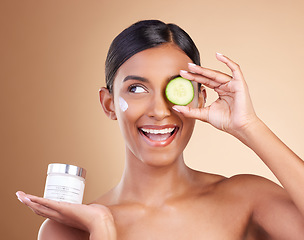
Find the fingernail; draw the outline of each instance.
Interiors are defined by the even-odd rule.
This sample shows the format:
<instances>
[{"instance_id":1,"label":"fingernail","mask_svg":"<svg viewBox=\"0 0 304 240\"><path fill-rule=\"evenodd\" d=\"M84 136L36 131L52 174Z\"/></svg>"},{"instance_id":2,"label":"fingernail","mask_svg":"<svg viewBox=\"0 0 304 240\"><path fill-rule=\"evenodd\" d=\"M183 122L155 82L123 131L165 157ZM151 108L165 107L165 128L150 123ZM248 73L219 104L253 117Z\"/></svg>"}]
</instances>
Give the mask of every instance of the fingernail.
<instances>
[{"instance_id":1,"label":"fingernail","mask_svg":"<svg viewBox=\"0 0 304 240\"><path fill-rule=\"evenodd\" d=\"M188 71L184 70L180 70L181 73L188 73Z\"/></svg>"},{"instance_id":2,"label":"fingernail","mask_svg":"<svg viewBox=\"0 0 304 240\"><path fill-rule=\"evenodd\" d=\"M188 63L189 66L196 66L196 64L192 63Z\"/></svg>"},{"instance_id":3,"label":"fingernail","mask_svg":"<svg viewBox=\"0 0 304 240\"><path fill-rule=\"evenodd\" d=\"M217 52L216 55L221 56L223 56L223 54Z\"/></svg>"},{"instance_id":4,"label":"fingernail","mask_svg":"<svg viewBox=\"0 0 304 240\"><path fill-rule=\"evenodd\" d=\"M30 202L32 201L27 197L25 197L25 201L26 200Z\"/></svg>"},{"instance_id":5,"label":"fingernail","mask_svg":"<svg viewBox=\"0 0 304 240\"><path fill-rule=\"evenodd\" d=\"M179 112L181 111L174 106L172 107L175 111Z\"/></svg>"},{"instance_id":6,"label":"fingernail","mask_svg":"<svg viewBox=\"0 0 304 240\"><path fill-rule=\"evenodd\" d=\"M16 195L19 201L23 203L24 202L20 199L18 191L17 193L16 191Z\"/></svg>"}]
</instances>

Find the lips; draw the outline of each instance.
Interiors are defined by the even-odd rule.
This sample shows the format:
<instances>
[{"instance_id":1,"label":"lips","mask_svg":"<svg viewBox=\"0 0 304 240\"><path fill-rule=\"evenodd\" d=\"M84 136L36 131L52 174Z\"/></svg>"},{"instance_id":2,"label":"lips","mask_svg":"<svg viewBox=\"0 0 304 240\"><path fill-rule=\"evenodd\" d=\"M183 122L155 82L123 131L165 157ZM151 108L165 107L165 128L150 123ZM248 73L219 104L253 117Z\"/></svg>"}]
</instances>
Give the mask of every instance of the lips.
<instances>
[{"instance_id":1,"label":"lips","mask_svg":"<svg viewBox=\"0 0 304 240\"><path fill-rule=\"evenodd\" d=\"M179 128L173 125L169 125L171 126L148 126L140 127L139 130L141 134L144 138L147 143L153 146L165 146L171 143L176 135L176 132L177 134Z\"/></svg>"}]
</instances>

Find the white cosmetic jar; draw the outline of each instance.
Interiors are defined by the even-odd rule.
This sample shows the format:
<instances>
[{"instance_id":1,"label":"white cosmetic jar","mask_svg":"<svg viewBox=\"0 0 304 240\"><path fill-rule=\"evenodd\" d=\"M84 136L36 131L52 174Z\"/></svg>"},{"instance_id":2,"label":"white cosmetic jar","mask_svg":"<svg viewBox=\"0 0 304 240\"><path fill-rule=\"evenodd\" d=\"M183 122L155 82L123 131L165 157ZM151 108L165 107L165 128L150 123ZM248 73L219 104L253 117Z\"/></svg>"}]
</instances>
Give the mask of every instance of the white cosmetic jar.
<instances>
[{"instance_id":1,"label":"white cosmetic jar","mask_svg":"<svg viewBox=\"0 0 304 240\"><path fill-rule=\"evenodd\" d=\"M48 165L47 175L44 193L44 198L59 201L63 201L65 202L81 204L82 203L85 185L85 180L86 170L82 168L73 165L58 163L53 163Z\"/></svg>"}]
</instances>

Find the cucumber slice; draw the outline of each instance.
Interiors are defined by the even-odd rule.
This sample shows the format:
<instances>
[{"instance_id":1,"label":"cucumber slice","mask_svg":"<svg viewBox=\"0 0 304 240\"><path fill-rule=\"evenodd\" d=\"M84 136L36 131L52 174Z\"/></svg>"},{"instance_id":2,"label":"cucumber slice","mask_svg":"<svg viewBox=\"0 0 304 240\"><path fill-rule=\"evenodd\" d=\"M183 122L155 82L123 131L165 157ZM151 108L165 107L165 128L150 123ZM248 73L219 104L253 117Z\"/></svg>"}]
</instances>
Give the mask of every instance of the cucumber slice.
<instances>
[{"instance_id":1,"label":"cucumber slice","mask_svg":"<svg viewBox=\"0 0 304 240\"><path fill-rule=\"evenodd\" d=\"M194 96L194 88L191 81L181 77L177 77L169 82L166 87L165 93L168 100L174 104L179 105L186 105L190 103L193 100Z\"/></svg>"}]
</instances>

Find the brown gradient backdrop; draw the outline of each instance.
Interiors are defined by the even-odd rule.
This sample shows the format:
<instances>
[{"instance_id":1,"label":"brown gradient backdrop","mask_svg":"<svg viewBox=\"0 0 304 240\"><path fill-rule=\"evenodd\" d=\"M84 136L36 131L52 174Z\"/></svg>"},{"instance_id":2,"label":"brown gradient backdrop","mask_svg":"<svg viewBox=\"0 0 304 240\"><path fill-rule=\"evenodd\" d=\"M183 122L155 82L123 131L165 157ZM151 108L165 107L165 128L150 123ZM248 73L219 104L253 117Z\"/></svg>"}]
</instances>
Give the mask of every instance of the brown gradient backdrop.
<instances>
[{"instance_id":1,"label":"brown gradient backdrop","mask_svg":"<svg viewBox=\"0 0 304 240\"><path fill-rule=\"evenodd\" d=\"M302 138L304 133L303 94L304 83L303 72L304 48L304 4L303 0L295 1L263 0L253 1L217 1L189 0L178 3L174 0L156 0L147 2L138 0L127 1L31 0L1 0L0 12L1 24L1 180L1 234L3 239L35 239L40 225L44 219L35 215L15 198L15 191L21 190L38 195L43 194L47 165L52 162L64 162L85 167L88 172L84 202L88 203L112 187L119 181L124 166L124 144L116 122L106 118L99 104L98 89L104 85L104 63L107 50L113 38L123 29L138 20L155 18L180 25L191 35L200 50L203 65L209 67L229 72L226 67L216 61L215 52L224 53L240 64L247 80L257 114L299 155L304 157L304 151ZM186 160L189 166L204 171L217 173L229 176L240 173L252 173L264 176L277 182L275 178L253 152L231 136L216 130L206 124L198 122L192 139L185 153ZM215 96L209 91L209 104Z\"/></svg>"}]
</instances>

